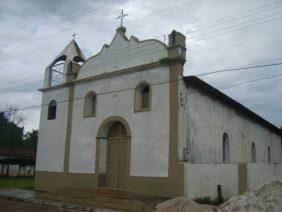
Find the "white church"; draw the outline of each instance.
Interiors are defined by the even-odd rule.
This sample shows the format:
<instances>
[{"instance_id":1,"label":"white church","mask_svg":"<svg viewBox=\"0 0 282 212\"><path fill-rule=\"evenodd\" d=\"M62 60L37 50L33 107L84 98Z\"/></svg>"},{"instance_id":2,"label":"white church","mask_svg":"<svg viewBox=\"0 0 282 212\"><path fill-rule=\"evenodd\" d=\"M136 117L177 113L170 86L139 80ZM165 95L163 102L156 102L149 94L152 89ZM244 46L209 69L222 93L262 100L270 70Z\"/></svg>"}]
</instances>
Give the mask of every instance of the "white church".
<instances>
[{"instance_id":1,"label":"white church","mask_svg":"<svg viewBox=\"0 0 282 212\"><path fill-rule=\"evenodd\" d=\"M40 90L42 94L42 102L35 176L35 189L46 191L68 188L101 188L116 189L128 192L163 196L168 197L185 196L190 198L210 196L217 197L220 190L224 199L242 193L247 189L272 180L282 179L282 149L281 130L258 115L195 76L183 76L183 68L186 61L186 37L178 31L171 31L168 45L155 39L141 40L133 36L127 37L125 27L121 26L117 30L112 42L108 45L104 45L99 53L87 59L74 39L64 49L46 68L44 86Z\"/></svg>"}]
</instances>

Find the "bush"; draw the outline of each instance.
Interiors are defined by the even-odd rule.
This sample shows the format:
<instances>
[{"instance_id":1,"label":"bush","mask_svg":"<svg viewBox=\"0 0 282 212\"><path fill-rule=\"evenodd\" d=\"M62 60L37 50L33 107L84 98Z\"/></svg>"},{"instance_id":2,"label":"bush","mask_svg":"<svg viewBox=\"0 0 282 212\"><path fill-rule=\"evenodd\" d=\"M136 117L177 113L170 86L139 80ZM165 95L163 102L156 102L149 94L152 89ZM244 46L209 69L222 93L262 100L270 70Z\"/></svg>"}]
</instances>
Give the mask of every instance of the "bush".
<instances>
[{"instance_id":1,"label":"bush","mask_svg":"<svg viewBox=\"0 0 282 212\"><path fill-rule=\"evenodd\" d=\"M161 58L159 61L161 65L167 65L168 63L168 59L166 58Z\"/></svg>"},{"instance_id":2,"label":"bush","mask_svg":"<svg viewBox=\"0 0 282 212\"><path fill-rule=\"evenodd\" d=\"M206 204L218 206L219 205L226 201L226 200L218 198L215 198L213 199L208 196L204 197L197 197L193 200L196 202L200 204Z\"/></svg>"}]
</instances>

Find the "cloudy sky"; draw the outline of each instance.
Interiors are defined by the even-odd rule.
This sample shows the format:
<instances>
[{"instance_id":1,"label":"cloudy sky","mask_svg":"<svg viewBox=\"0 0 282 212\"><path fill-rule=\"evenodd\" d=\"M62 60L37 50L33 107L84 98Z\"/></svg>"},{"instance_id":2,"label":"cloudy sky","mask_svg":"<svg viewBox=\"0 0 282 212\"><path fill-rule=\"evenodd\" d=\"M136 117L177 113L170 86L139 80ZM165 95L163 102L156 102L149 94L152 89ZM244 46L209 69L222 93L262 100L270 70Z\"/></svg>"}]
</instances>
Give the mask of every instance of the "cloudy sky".
<instances>
[{"instance_id":1,"label":"cloudy sky","mask_svg":"<svg viewBox=\"0 0 282 212\"><path fill-rule=\"evenodd\" d=\"M128 1L120 0L102 1L86 0L82 1L72 0L0 0L0 109L12 104L22 108L41 105L41 93L36 90L42 87L44 70L48 64L64 47L72 38L73 33L77 33L76 40L87 57L99 52L104 43L109 43L115 34L115 30L119 25L117 18L122 7L128 15L125 19L124 24L127 28L127 36L134 35L140 39L154 38L161 40L174 29L181 32L187 36L187 62L185 66L185 75L192 75L224 69L266 64L282 63L282 0L158 0L140 0ZM282 76L280 76L227 88L225 86L276 75L282 74L282 65L265 67L203 76L201 78L249 108L264 118L280 127L282 123ZM37 129L39 125L39 108L20 110L25 118L25 129L29 130L33 128Z\"/></svg>"}]
</instances>

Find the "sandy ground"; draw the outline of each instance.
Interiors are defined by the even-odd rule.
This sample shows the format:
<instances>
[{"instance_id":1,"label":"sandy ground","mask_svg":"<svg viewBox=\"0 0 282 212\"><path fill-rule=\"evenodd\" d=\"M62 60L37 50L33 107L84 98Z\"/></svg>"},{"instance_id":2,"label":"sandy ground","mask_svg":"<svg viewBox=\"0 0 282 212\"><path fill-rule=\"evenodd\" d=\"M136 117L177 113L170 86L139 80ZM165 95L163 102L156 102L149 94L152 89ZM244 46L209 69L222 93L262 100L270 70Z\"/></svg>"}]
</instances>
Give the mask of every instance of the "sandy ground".
<instances>
[{"instance_id":1,"label":"sandy ground","mask_svg":"<svg viewBox=\"0 0 282 212\"><path fill-rule=\"evenodd\" d=\"M115 190L104 188L97 189L83 188L73 188L69 189L63 189L47 193L41 195L41 198L48 200L54 201L58 201L67 202L78 205L84 205L91 206L97 208L112 208L117 210L136 211L153 211L158 203L165 201L167 198L157 196L136 194L124 192L123 191Z\"/></svg>"},{"instance_id":2,"label":"sandy ground","mask_svg":"<svg viewBox=\"0 0 282 212\"><path fill-rule=\"evenodd\" d=\"M156 208L155 212L213 212L214 206L207 205L203 205L199 204L192 200L188 199L184 197L176 197L178 198L171 199L157 205Z\"/></svg>"},{"instance_id":3,"label":"sandy ground","mask_svg":"<svg viewBox=\"0 0 282 212\"><path fill-rule=\"evenodd\" d=\"M268 212L282 212L282 182L278 181L272 181L274 182L264 184L254 189L249 190L240 196L230 198L228 201L218 207L217 210L219 212L255 212L259 211Z\"/></svg>"}]
</instances>

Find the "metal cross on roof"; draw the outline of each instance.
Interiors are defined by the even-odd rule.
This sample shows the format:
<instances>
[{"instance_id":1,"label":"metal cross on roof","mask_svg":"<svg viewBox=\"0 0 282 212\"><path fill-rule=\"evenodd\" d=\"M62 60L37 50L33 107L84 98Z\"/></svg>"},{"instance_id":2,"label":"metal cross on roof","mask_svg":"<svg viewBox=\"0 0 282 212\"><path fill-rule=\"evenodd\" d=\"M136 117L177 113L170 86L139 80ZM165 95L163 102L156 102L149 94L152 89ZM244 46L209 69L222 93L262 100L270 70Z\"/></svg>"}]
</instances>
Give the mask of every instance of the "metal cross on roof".
<instances>
[{"instance_id":1,"label":"metal cross on roof","mask_svg":"<svg viewBox=\"0 0 282 212\"><path fill-rule=\"evenodd\" d=\"M78 34L75 33L72 35L74 41L76 35Z\"/></svg>"},{"instance_id":2,"label":"metal cross on roof","mask_svg":"<svg viewBox=\"0 0 282 212\"><path fill-rule=\"evenodd\" d=\"M120 27L124 26L123 25L123 18L129 14L125 14L124 15L123 10L122 8L121 15L115 19L120 19L121 20L120 23Z\"/></svg>"}]
</instances>

